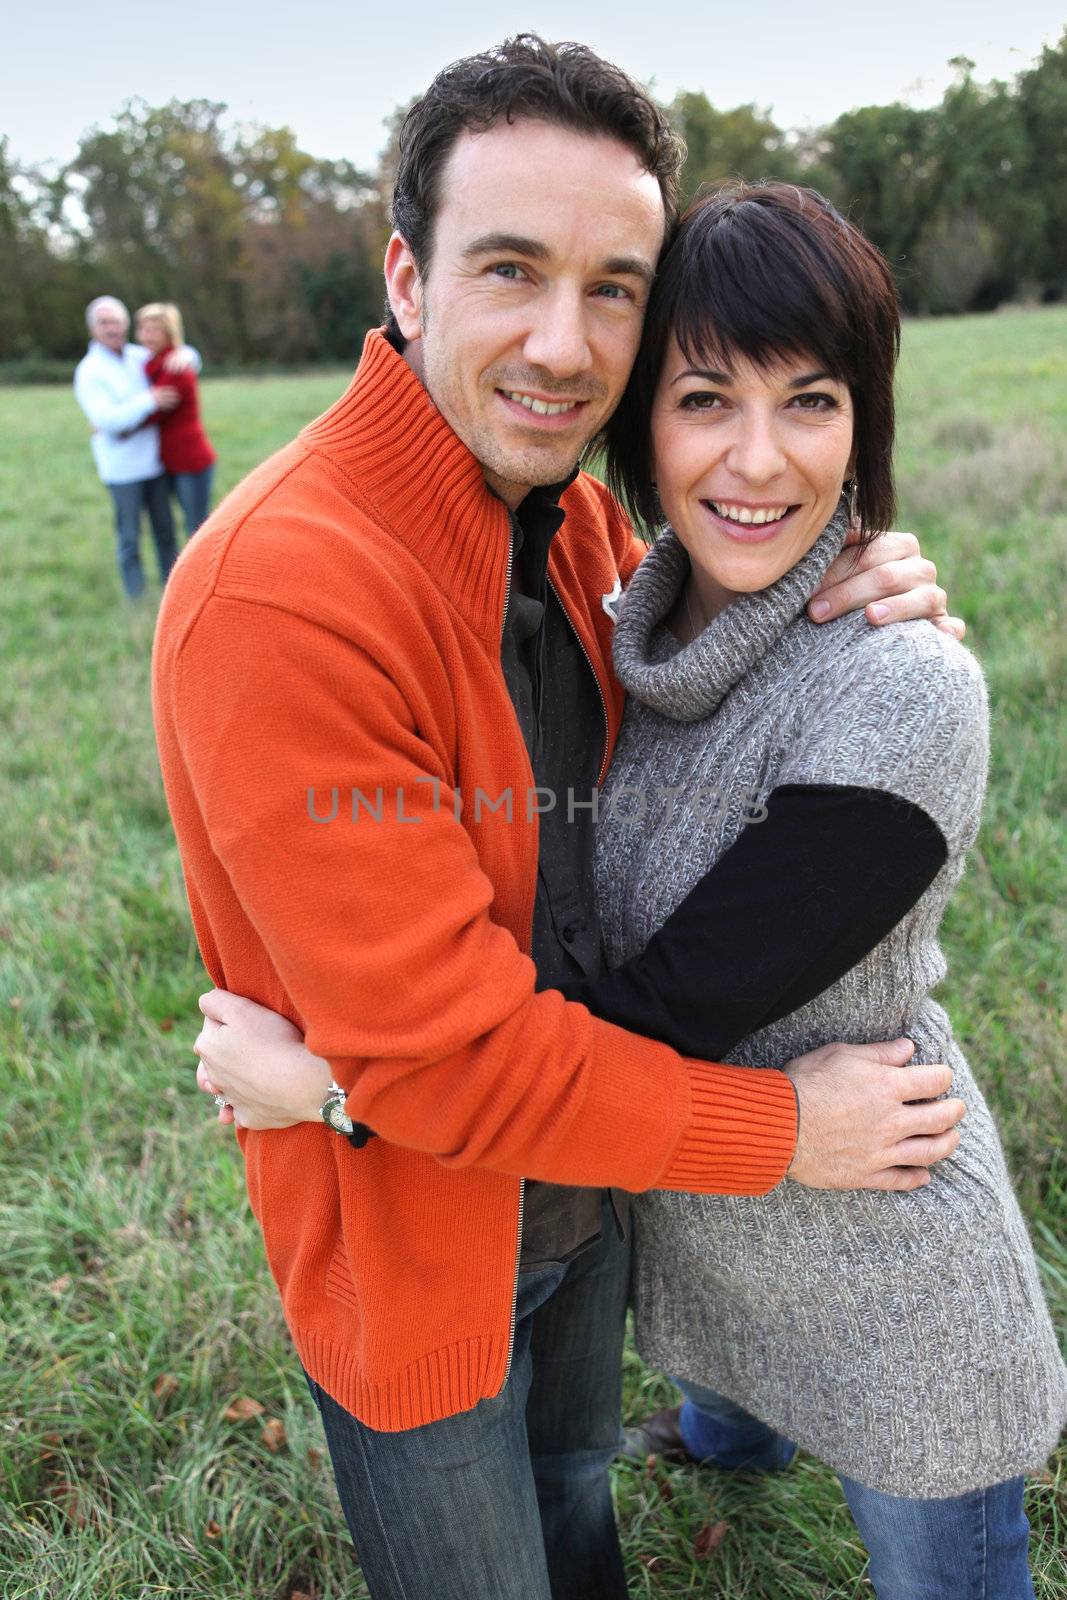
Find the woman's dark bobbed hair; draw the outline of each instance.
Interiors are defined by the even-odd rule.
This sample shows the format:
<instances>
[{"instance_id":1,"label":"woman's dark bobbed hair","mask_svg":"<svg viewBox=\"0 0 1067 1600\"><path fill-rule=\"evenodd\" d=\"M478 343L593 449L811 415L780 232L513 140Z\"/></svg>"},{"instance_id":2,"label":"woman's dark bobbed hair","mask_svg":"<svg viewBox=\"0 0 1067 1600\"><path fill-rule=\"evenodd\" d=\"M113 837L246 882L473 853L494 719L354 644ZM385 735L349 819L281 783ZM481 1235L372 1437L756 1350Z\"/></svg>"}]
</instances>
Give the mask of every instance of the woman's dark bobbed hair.
<instances>
[{"instance_id":1,"label":"woman's dark bobbed hair","mask_svg":"<svg viewBox=\"0 0 1067 1600\"><path fill-rule=\"evenodd\" d=\"M609 486L649 530L664 522L655 488L650 429L654 398L672 332L692 365L730 371L740 359L768 368L782 357L805 356L848 386L854 408L854 505L862 534L866 538L891 525L895 501L892 462L894 434L893 375L901 337L896 292L889 265L871 242L814 190L780 183L735 184L698 199L683 216L653 284L640 350L627 388L606 432Z\"/></svg>"}]
</instances>

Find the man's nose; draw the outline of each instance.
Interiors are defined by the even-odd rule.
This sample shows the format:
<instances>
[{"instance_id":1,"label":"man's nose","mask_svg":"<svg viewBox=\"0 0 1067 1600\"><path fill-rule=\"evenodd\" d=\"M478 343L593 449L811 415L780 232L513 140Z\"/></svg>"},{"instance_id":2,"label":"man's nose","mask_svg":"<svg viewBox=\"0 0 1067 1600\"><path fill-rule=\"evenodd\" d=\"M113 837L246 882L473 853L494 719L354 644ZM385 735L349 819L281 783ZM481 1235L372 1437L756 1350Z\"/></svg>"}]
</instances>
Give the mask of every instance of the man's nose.
<instances>
[{"instance_id":1,"label":"man's nose","mask_svg":"<svg viewBox=\"0 0 1067 1600\"><path fill-rule=\"evenodd\" d=\"M593 365L589 343L584 296L561 287L538 298L534 321L527 334L523 348L524 357L532 365L540 367L556 377L564 378L585 372Z\"/></svg>"}]
</instances>

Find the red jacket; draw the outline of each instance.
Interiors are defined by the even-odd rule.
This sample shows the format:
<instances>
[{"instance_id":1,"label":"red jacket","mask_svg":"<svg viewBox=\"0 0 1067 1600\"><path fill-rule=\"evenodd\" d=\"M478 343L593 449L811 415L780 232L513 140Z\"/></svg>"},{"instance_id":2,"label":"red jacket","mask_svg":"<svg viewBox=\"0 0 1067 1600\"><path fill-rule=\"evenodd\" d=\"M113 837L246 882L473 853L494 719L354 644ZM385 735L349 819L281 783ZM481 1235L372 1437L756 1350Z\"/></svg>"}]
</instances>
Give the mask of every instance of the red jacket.
<instances>
[{"instance_id":1,"label":"red jacket","mask_svg":"<svg viewBox=\"0 0 1067 1600\"><path fill-rule=\"evenodd\" d=\"M161 763L201 951L214 981L288 1015L348 1091L347 1110L381 1135L359 1152L323 1124L241 1135L250 1195L301 1360L318 1384L375 1429L406 1429L468 1408L499 1391L507 1375L523 1176L569 1184L762 1194L781 1180L795 1149L796 1098L785 1074L696 1062L599 1019L555 991L537 992L529 950L536 879L537 819L526 807L533 776L500 666L500 639L509 564L509 516L410 368L375 331L350 388L334 407L240 485L184 549L165 589L154 653L153 696ZM603 486L582 474L562 497L567 519L553 542L548 571L602 686L612 746L624 698L609 666L613 621L605 603L639 560L639 547Z\"/></svg>"},{"instance_id":2,"label":"red jacket","mask_svg":"<svg viewBox=\"0 0 1067 1600\"><path fill-rule=\"evenodd\" d=\"M199 473L214 463L217 458L204 430L200 415L197 378L192 369L176 373L166 370L164 363L172 347L150 358L145 364L145 373L152 385L177 389L181 397L178 405L172 411L156 413L152 419L159 427L163 466L168 473Z\"/></svg>"}]
</instances>

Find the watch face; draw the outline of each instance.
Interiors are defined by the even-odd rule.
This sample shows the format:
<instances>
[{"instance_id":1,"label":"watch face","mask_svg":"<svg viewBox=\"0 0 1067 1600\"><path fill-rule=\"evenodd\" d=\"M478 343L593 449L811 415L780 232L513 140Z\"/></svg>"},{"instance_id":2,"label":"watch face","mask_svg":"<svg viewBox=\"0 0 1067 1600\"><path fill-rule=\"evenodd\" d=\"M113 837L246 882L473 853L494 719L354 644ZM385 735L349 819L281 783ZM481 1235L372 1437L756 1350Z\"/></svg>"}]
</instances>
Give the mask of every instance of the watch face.
<instances>
[{"instance_id":1,"label":"watch face","mask_svg":"<svg viewBox=\"0 0 1067 1600\"><path fill-rule=\"evenodd\" d=\"M346 1133L352 1131L353 1123L345 1110L343 1102L335 1101L327 1108L326 1117L332 1128L340 1133Z\"/></svg>"}]
</instances>

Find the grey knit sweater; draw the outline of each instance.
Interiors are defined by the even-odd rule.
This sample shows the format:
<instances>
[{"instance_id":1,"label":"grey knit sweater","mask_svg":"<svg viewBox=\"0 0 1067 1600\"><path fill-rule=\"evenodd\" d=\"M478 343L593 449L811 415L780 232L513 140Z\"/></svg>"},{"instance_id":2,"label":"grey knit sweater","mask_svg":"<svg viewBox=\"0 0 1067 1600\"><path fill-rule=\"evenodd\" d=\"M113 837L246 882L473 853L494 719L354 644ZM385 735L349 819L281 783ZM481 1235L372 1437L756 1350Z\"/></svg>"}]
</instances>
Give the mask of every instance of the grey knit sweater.
<instances>
[{"instance_id":1,"label":"grey knit sweater","mask_svg":"<svg viewBox=\"0 0 1067 1600\"><path fill-rule=\"evenodd\" d=\"M856 785L900 795L929 814L945 836L949 858L931 886L883 942L816 1000L745 1040L732 1057L744 1065L776 1066L825 1042L913 1038L917 1061L949 1062L967 1109L959 1150L914 1194L813 1191L787 1180L762 1199L651 1193L635 1203L635 1306L637 1343L644 1357L665 1371L722 1392L847 1476L886 1492L909 1497L953 1496L1041 1465L1056 1442L1067 1411L1067 1379L994 1125L943 1011L929 996L946 971L937 931L978 826L988 753L984 681L972 655L927 623L871 628L860 614L816 628L802 607L843 542L844 518L839 513L806 556L770 590L737 599L685 648L662 627L688 575L688 556L671 533L657 543L637 572L623 601L615 641L615 667L630 696L602 807L597 843L597 899L611 965L635 956L780 784ZM628 787L644 794L646 808L612 800ZM712 805L685 804L685 796L703 788L716 795Z\"/></svg>"}]
</instances>

